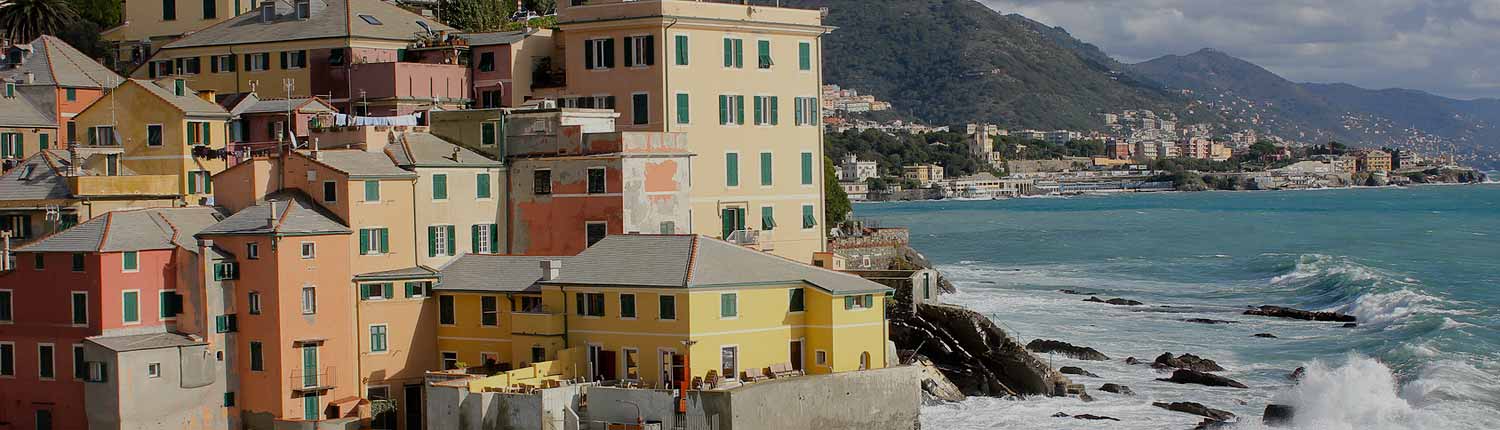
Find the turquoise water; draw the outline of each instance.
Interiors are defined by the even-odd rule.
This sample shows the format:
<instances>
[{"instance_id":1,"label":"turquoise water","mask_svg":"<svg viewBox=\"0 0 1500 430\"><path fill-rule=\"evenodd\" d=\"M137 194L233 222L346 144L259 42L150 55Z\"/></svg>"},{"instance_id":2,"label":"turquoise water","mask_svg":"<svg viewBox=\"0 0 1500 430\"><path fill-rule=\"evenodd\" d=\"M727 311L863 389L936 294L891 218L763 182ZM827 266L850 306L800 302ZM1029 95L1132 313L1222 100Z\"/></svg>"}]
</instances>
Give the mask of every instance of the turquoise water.
<instances>
[{"instance_id":1,"label":"turquoise water","mask_svg":"<svg viewBox=\"0 0 1500 430\"><path fill-rule=\"evenodd\" d=\"M1299 406L1298 427L1312 429L1433 429L1500 428L1500 293L1500 185L1271 192L1170 193L990 201L947 201L856 205L857 217L911 228L912 240L962 291L945 299L986 313L1025 342L1035 338L1057 339L1097 348L1115 360L1093 363L1050 356L1057 366L1077 364L1102 378L1074 377L1092 389L1107 381L1130 385L1136 396L1094 392L1097 402L1083 403L1075 398L1018 400L978 399L923 409L925 428L1191 428L1200 418L1151 407L1151 401L1193 401L1239 414L1246 428L1256 428L1266 403L1285 403ZM1124 365L1126 355L1148 361L1165 351L1211 357L1229 370L1223 374L1253 387L1246 390L1177 385L1153 380L1164 376L1145 366ZM1244 307L1263 304L1346 312L1359 317L1359 327L1243 316ZM1142 301L1146 307L1121 307L1081 302L1083 297L1058 293L1061 287ZM1098 423L1050 417L1057 412L1109 415L1123 421ZM1285 375L1299 365L1310 370L1302 385L1293 384ZM1234 324L1206 325L1183 322L1188 318L1230 319ZM1274 333L1277 339L1252 338L1255 333Z\"/></svg>"}]
</instances>

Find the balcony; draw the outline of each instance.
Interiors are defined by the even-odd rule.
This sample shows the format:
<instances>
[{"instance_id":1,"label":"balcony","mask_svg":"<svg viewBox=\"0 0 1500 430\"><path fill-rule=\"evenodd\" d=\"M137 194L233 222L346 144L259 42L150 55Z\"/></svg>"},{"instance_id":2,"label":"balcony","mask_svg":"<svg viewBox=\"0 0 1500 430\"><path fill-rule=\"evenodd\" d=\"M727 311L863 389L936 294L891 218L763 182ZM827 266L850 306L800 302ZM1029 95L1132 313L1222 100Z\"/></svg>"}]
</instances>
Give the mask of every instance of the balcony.
<instances>
[{"instance_id":1,"label":"balcony","mask_svg":"<svg viewBox=\"0 0 1500 430\"><path fill-rule=\"evenodd\" d=\"M326 366L316 372L319 373L307 373L305 369L299 368L293 370L288 382L291 390L298 393L309 392L327 391L334 388L336 379L336 368L332 366Z\"/></svg>"},{"instance_id":2,"label":"balcony","mask_svg":"<svg viewBox=\"0 0 1500 430\"><path fill-rule=\"evenodd\" d=\"M559 336L564 334L564 325L565 313L551 313L543 309L537 312L516 312L511 314L512 333L523 335L550 336Z\"/></svg>"},{"instance_id":3,"label":"balcony","mask_svg":"<svg viewBox=\"0 0 1500 430\"><path fill-rule=\"evenodd\" d=\"M747 229L743 230L736 230L730 233L725 239L728 242L738 245L762 251L771 251L775 249L771 231Z\"/></svg>"},{"instance_id":4,"label":"balcony","mask_svg":"<svg viewBox=\"0 0 1500 430\"><path fill-rule=\"evenodd\" d=\"M179 177L175 175L124 175L122 176L75 176L67 178L70 191L74 196L99 197L156 196L173 196L181 194Z\"/></svg>"}]
</instances>

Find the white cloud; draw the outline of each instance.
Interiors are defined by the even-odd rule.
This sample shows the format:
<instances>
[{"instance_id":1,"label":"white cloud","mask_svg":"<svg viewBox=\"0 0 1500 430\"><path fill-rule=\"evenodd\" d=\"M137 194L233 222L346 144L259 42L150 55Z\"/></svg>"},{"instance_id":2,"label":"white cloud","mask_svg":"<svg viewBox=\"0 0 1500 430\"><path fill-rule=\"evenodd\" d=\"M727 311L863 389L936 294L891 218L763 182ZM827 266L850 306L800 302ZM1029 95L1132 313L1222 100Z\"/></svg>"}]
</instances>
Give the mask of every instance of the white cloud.
<instances>
[{"instance_id":1,"label":"white cloud","mask_svg":"<svg viewBox=\"0 0 1500 430\"><path fill-rule=\"evenodd\" d=\"M1095 44L1122 61L1141 61L1167 54L1184 54L1211 47L1248 60L1294 81L1345 82L1372 88L1406 87L1462 98L1500 97L1500 0L993 0L979 1L1004 13L1018 13L1050 25L1061 26L1084 41Z\"/></svg>"}]
</instances>

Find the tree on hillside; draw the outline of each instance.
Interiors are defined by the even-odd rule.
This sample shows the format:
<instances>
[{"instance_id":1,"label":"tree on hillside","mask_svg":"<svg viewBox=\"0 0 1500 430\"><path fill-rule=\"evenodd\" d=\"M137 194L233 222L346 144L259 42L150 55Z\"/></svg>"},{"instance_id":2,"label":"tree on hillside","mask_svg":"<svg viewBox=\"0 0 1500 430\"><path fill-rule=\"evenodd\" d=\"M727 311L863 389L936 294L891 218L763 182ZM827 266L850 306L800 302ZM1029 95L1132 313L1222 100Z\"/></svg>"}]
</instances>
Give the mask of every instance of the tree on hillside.
<instances>
[{"instance_id":1,"label":"tree on hillside","mask_svg":"<svg viewBox=\"0 0 1500 430\"><path fill-rule=\"evenodd\" d=\"M837 171L833 159L825 155L825 222L830 226L842 224L852 210L852 206L848 197L839 184Z\"/></svg>"},{"instance_id":2,"label":"tree on hillside","mask_svg":"<svg viewBox=\"0 0 1500 430\"><path fill-rule=\"evenodd\" d=\"M98 28L107 29L119 25L121 14L122 1L117 0L68 0L81 19L96 24Z\"/></svg>"},{"instance_id":3,"label":"tree on hillside","mask_svg":"<svg viewBox=\"0 0 1500 430\"><path fill-rule=\"evenodd\" d=\"M507 22L509 18L515 11L515 2L500 0L442 0L440 4L440 20L448 25L466 32L479 32L500 30Z\"/></svg>"},{"instance_id":4,"label":"tree on hillside","mask_svg":"<svg viewBox=\"0 0 1500 430\"><path fill-rule=\"evenodd\" d=\"M5 29L5 37L18 43L26 43L42 35L55 35L65 29L69 23L77 19L78 14L67 0L11 0L0 7L0 28Z\"/></svg>"},{"instance_id":5,"label":"tree on hillside","mask_svg":"<svg viewBox=\"0 0 1500 430\"><path fill-rule=\"evenodd\" d=\"M535 12L538 14L545 15L550 14L555 12L556 2L555 0L523 0L522 3L524 8L529 11Z\"/></svg>"}]
</instances>

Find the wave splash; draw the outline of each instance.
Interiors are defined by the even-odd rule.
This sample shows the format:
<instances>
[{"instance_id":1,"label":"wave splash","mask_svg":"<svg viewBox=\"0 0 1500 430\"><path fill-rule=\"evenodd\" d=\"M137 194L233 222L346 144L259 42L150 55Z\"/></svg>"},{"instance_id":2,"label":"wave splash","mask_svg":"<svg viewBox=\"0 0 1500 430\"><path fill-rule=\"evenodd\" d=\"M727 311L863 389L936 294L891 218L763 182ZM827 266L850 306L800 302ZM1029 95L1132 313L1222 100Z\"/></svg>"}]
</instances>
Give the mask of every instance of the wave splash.
<instances>
[{"instance_id":1,"label":"wave splash","mask_svg":"<svg viewBox=\"0 0 1500 430\"><path fill-rule=\"evenodd\" d=\"M1347 258L1313 254L1297 255L1297 261L1286 273L1272 277L1270 283L1275 286L1291 289L1305 305L1356 316L1361 324L1387 325L1407 322L1419 315L1454 314L1462 313L1444 307L1448 301L1424 293L1419 280L1364 265Z\"/></svg>"},{"instance_id":2,"label":"wave splash","mask_svg":"<svg viewBox=\"0 0 1500 430\"><path fill-rule=\"evenodd\" d=\"M1389 367L1372 358L1351 353L1343 365L1333 366L1320 360L1309 363L1302 381L1291 389L1276 396L1273 403L1292 405L1297 412L1292 422L1295 429L1359 430L1434 429L1468 429L1491 428L1500 423L1493 404L1486 406L1454 399L1450 395L1434 392L1432 387L1449 385L1424 377L1403 386ZM1441 377L1435 374L1466 366L1460 363L1434 364L1424 376ZM1466 405L1461 406L1451 403L1457 400ZM1474 370L1482 376L1486 372Z\"/></svg>"}]
</instances>

